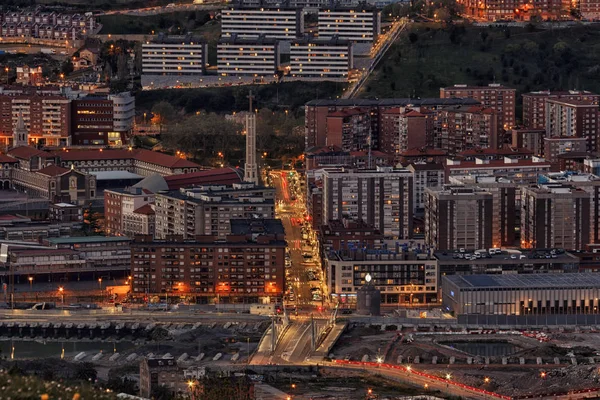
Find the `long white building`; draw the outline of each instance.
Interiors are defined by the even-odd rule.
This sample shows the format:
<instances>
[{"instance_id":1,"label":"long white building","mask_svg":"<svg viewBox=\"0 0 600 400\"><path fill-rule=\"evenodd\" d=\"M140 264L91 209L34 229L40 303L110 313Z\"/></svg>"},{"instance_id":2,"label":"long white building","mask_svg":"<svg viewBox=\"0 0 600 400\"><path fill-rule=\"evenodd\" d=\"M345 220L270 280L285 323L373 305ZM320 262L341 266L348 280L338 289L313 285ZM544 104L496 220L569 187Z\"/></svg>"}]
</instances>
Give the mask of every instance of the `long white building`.
<instances>
[{"instance_id":1,"label":"long white building","mask_svg":"<svg viewBox=\"0 0 600 400\"><path fill-rule=\"evenodd\" d=\"M202 39L190 36L174 36L168 37L160 35L155 41L142 44L142 73L146 75L202 75L205 71L207 52L207 45Z\"/></svg>"},{"instance_id":2,"label":"long white building","mask_svg":"<svg viewBox=\"0 0 600 400\"><path fill-rule=\"evenodd\" d=\"M341 39L350 40L356 42L373 42L381 32L381 17L380 13L377 9L357 8L332 8L320 10L318 14L318 33L320 38L331 38L337 35Z\"/></svg>"},{"instance_id":3,"label":"long white building","mask_svg":"<svg viewBox=\"0 0 600 400\"><path fill-rule=\"evenodd\" d=\"M223 76L250 75L254 76L271 75L275 74L279 65L279 46L277 40L267 38L263 35L256 37L241 38L234 34L229 37L222 37L217 46L217 61L218 73Z\"/></svg>"},{"instance_id":4,"label":"long white building","mask_svg":"<svg viewBox=\"0 0 600 400\"><path fill-rule=\"evenodd\" d=\"M307 78L348 79L350 70L353 68L353 43L347 40L341 40L336 36L330 39L317 39L306 36L304 38L293 41L290 48L290 72L293 77Z\"/></svg>"},{"instance_id":5,"label":"long white building","mask_svg":"<svg viewBox=\"0 0 600 400\"><path fill-rule=\"evenodd\" d=\"M227 8L222 10L221 17L221 33L224 38L236 34L240 37L247 36L255 37L259 35L263 35L267 38L283 40L292 40L304 33L304 15L301 9L265 7L257 8L248 8L241 6Z\"/></svg>"}]
</instances>

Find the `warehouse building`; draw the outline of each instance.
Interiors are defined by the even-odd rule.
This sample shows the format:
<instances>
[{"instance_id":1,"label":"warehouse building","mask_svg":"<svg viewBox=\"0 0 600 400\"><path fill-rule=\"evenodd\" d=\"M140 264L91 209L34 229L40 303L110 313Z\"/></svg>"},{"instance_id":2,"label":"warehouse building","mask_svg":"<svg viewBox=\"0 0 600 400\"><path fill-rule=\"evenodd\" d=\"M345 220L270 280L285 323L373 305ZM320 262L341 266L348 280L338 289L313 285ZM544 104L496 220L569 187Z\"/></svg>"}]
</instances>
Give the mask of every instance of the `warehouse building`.
<instances>
[{"instance_id":1,"label":"warehouse building","mask_svg":"<svg viewBox=\"0 0 600 400\"><path fill-rule=\"evenodd\" d=\"M459 315L472 314L534 315L555 314L598 314L600 291L600 274L588 274L569 273L565 274L555 274L463 275L442 276L443 310Z\"/></svg>"}]
</instances>

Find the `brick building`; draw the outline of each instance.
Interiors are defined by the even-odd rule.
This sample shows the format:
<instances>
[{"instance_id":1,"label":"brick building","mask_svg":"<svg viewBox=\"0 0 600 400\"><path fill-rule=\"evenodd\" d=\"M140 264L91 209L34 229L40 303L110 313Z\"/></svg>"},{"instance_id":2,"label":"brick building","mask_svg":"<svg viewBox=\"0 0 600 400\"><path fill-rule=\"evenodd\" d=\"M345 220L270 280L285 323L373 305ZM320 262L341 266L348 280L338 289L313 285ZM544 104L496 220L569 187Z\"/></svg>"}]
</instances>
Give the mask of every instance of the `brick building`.
<instances>
[{"instance_id":1,"label":"brick building","mask_svg":"<svg viewBox=\"0 0 600 400\"><path fill-rule=\"evenodd\" d=\"M434 146L434 113L426 108L421 106L420 111L407 108L394 107L386 110L381 113L379 148L382 152L393 155L399 160L401 154L411 149L425 148Z\"/></svg>"},{"instance_id":2,"label":"brick building","mask_svg":"<svg viewBox=\"0 0 600 400\"><path fill-rule=\"evenodd\" d=\"M557 138L585 138L587 141L587 151L596 151L598 148L598 133L600 128L600 124L598 104L591 100L575 100L549 99L545 101L546 137Z\"/></svg>"},{"instance_id":3,"label":"brick building","mask_svg":"<svg viewBox=\"0 0 600 400\"><path fill-rule=\"evenodd\" d=\"M484 107L491 108L497 112L497 127L499 136L503 137L505 131L510 129L516 125L515 116L516 94L516 89L506 87L499 84L490 84L487 86L479 86L457 85L445 88L440 88L440 98L471 98L476 100L481 103ZM501 140L498 144L504 143Z\"/></svg>"},{"instance_id":4,"label":"brick building","mask_svg":"<svg viewBox=\"0 0 600 400\"><path fill-rule=\"evenodd\" d=\"M131 246L132 252L131 259L132 291L134 295L167 293L182 296L195 296L199 303L220 302L249 302L270 301L281 297L285 289L284 264L286 243L283 226L280 220L265 219L247 220L231 220L231 234L222 239L216 236L198 236L185 240L180 237L172 237L162 240L155 240L149 236L138 236Z\"/></svg>"},{"instance_id":5,"label":"brick building","mask_svg":"<svg viewBox=\"0 0 600 400\"><path fill-rule=\"evenodd\" d=\"M522 95L523 101L523 127L531 129L546 129L546 101L551 99L569 101L569 100L588 101L594 104L599 105L600 95L595 94L587 91L574 91L539 91L526 93Z\"/></svg>"},{"instance_id":6,"label":"brick building","mask_svg":"<svg viewBox=\"0 0 600 400\"><path fill-rule=\"evenodd\" d=\"M435 133L436 147L450 154L456 154L468 149L481 148L490 148L494 149L498 148L502 140L502 136L498 136L498 114L491 108L487 108L480 106L462 106L445 108L437 112L437 119L435 129Z\"/></svg>"}]
</instances>

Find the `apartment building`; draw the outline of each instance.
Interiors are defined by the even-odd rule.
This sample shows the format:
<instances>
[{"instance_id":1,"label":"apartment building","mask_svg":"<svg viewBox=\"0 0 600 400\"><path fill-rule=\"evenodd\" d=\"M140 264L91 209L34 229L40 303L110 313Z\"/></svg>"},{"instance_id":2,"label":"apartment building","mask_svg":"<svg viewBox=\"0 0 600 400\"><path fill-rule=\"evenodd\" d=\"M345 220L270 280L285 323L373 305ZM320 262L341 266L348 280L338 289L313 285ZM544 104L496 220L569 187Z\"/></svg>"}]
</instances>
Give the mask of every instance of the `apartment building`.
<instances>
[{"instance_id":1,"label":"apartment building","mask_svg":"<svg viewBox=\"0 0 600 400\"><path fill-rule=\"evenodd\" d=\"M419 254L398 248L394 250L383 250L361 249L354 251L345 250L331 251L325 255L325 271L327 288L332 300L344 304L351 304L356 303L356 294L359 289L366 284L365 278L368 273L372 277L371 284L381 291L381 298L382 304L393 305L412 305L436 302L438 297L438 281L437 260L423 253Z\"/></svg>"},{"instance_id":2,"label":"apartment building","mask_svg":"<svg viewBox=\"0 0 600 400\"><path fill-rule=\"evenodd\" d=\"M295 78L315 78L331 80L348 80L351 71L354 67L353 60L353 45L352 41L340 39L336 34L330 38L313 38L308 36L292 41L290 49L290 74Z\"/></svg>"},{"instance_id":3,"label":"apartment building","mask_svg":"<svg viewBox=\"0 0 600 400\"><path fill-rule=\"evenodd\" d=\"M351 8L341 7L333 7L319 10L318 15L318 33L320 38L331 38L335 36L341 39L359 43L373 43L381 32L381 16L380 11L375 8L363 7Z\"/></svg>"},{"instance_id":4,"label":"apartment building","mask_svg":"<svg viewBox=\"0 0 600 400\"><path fill-rule=\"evenodd\" d=\"M413 203L415 214L423 212L425 207L425 189L429 188L434 190L443 187L445 180L445 176L444 165L437 163L422 163L410 163L407 168L414 175Z\"/></svg>"},{"instance_id":5,"label":"apartment building","mask_svg":"<svg viewBox=\"0 0 600 400\"><path fill-rule=\"evenodd\" d=\"M425 244L439 250L446 250L465 249L472 250L492 247L493 234L492 225L493 218L501 217L494 214L493 203L493 196L490 191L476 187L452 186L448 185L440 189L425 189Z\"/></svg>"},{"instance_id":6,"label":"apartment building","mask_svg":"<svg viewBox=\"0 0 600 400\"><path fill-rule=\"evenodd\" d=\"M383 247L384 241L384 235L372 226L360 221L353 221L346 219L342 220L331 220L326 223L319 226L319 236L323 254L327 254L331 251L349 250L366 248L373 249L379 249Z\"/></svg>"},{"instance_id":7,"label":"apartment building","mask_svg":"<svg viewBox=\"0 0 600 400\"><path fill-rule=\"evenodd\" d=\"M243 301L248 303L280 299L285 289L284 259L286 245L283 226L280 220L266 219L231 220L231 234L223 238L202 235L186 239L172 236L164 240L154 239L150 236L137 236L131 247L131 259L132 291L133 295L169 293L171 295L184 295L195 296L198 303L212 303L216 301L237 302Z\"/></svg>"},{"instance_id":8,"label":"apartment building","mask_svg":"<svg viewBox=\"0 0 600 400\"><path fill-rule=\"evenodd\" d=\"M35 67L30 67L26 65L22 66L17 66L16 69L17 76L16 81L17 84L28 85L39 85L44 81L42 68L41 66Z\"/></svg>"},{"instance_id":9,"label":"apartment building","mask_svg":"<svg viewBox=\"0 0 600 400\"><path fill-rule=\"evenodd\" d=\"M376 228L387 237L402 239L407 239L413 237L413 175L408 169L396 169L389 167L378 167L374 169L323 169L323 221L348 219L355 221L362 221Z\"/></svg>"},{"instance_id":10,"label":"apartment building","mask_svg":"<svg viewBox=\"0 0 600 400\"><path fill-rule=\"evenodd\" d=\"M551 163L558 164L561 155L578 154L586 154L588 144L588 140L583 137L544 137L543 142L544 145L543 150L544 158Z\"/></svg>"},{"instance_id":11,"label":"apartment building","mask_svg":"<svg viewBox=\"0 0 600 400\"><path fill-rule=\"evenodd\" d=\"M493 199L493 213L494 217L492 220L492 245L496 248L507 246L511 247L516 245L518 237L517 232L520 225L520 212L521 206L520 189L520 185L510 179L504 177L486 176L474 176L464 177L452 178L450 184L455 185L464 185L467 187L474 187L491 192Z\"/></svg>"},{"instance_id":12,"label":"apartment building","mask_svg":"<svg viewBox=\"0 0 600 400\"><path fill-rule=\"evenodd\" d=\"M458 107L451 107L440 110L436 113L435 133L434 134L436 147L450 154L456 154L469 149L482 148L488 148L497 149L502 142L503 136L498 135L498 113L492 109L480 106L460 106Z\"/></svg>"},{"instance_id":13,"label":"apartment building","mask_svg":"<svg viewBox=\"0 0 600 400\"><path fill-rule=\"evenodd\" d=\"M600 19L600 2L596 0L579 0L579 11L581 15L582 19L589 20L596 20Z\"/></svg>"},{"instance_id":14,"label":"apartment building","mask_svg":"<svg viewBox=\"0 0 600 400\"><path fill-rule=\"evenodd\" d=\"M399 113L404 113L408 109L423 113L427 110L436 111L444 107L464 105L480 105L478 101L470 98L466 99L452 98L445 99L435 98L416 99L406 98L393 98L391 99L335 99L315 100L308 102L305 106L305 122L306 148L327 146L328 142L327 117L331 113L342 111L356 110L368 113L371 123L371 142L373 149L385 151L379 148L385 143L385 149L393 148L393 144L398 140L399 131L393 128L393 124L386 125L391 129L381 130L382 125L383 112L396 108ZM385 150L387 154L391 150Z\"/></svg>"},{"instance_id":15,"label":"apartment building","mask_svg":"<svg viewBox=\"0 0 600 400\"><path fill-rule=\"evenodd\" d=\"M51 146L66 146L70 144L71 122L71 111L70 100L64 97L52 94L46 95L37 92L32 94L19 93L14 95L8 94L0 95L0 111L2 115L0 119L0 142L5 149L11 145L12 133L21 114L30 137L29 138L30 143Z\"/></svg>"},{"instance_id":16,"label":"apartment building","mask_svg":"<svg viewBox=\"0 0 600 400\"><path fill-rule=\"evenodd\" d=\"M89 34L94 33L98 27L96 19L92 15L72 14L65 14L53 12L42 12L32 9L20 11L11 11L0 14L0 36L8 38L32 38L61 41L61 45L67 41L71 41L83 39Z\"/></svg>"},{"instance_id":17,"label":"apartment building","mask_svg":"<svg viewBox=\"0 0 600 400\"><path fill-rule=\"evenodd\" d=\"M151 42L142 43L142 74L147 75L204 75L207 61L207 44L203 39L189 35L185 36L168 36L159 34L158 38Z\"/></svg>"},{"instance_id":18,"label":"apartment building","mask_svg":"<svg viewBox=\"0 0 600 400\"><path fill-rule=\"evenodd\" d=\"M141 208L154 202L155 196L150 190L137 187L127 187L129 188L104 190L104 205L105 231L107 235L121 236L122 235L132 237L137 234L154 234L154 229L150 232L143 232L143 229L138 231L129 220L135 219L133 215Z\"/></svg>"},{"instance_id":19,"label":"apartment building","mask_svg":"<svg viewBox=\"0 0 600 400\"><path fill-rule=\"evenodd\" d=\"M372 121L371 116L368 110L354 109L335 111L330 113L326 116L327 142L326 146L333 147L337 147L344 151L350 152L368 149L371 142L372 130Z\"/></svg>"},{"instance_id":20,"label":"apartment building","mask_svg":"<svg viewBox=\"0 0 600 400\"><path fill-rule=\"evenodd\" d=\"M273 75L277 73L280 58L278 41L270 38L266 38L264 34L256 37L240 37L236 34L221 37L217 45L217 67L219 75L228 76L262 76Z\"/></svg>"},{"instance_id":21,"label":"apartment building","mask_svg":"<svg viewBox=\"0 0 600 400\"><path fill-rule=\"evenodd\" d=\"M393 154L396 160L400 159L400 155L411 149L418 149L434 146L434 120L435 113L422 106L419 112L413 109L400 107L394 107L385 110L381 113L380 122L380 132L379 149L383 152L389 154Z\"/></svg>"},{"instance_id":22,"label":"apartment building","mask_svg":"<svg viewBox=\"0 0 600 400\"><path fill-rule=\"evenodd\" d=\"M598 106L600 99L600 95L587 91L580 91L572 90L570 91L540 91L525 93L522 95L523 101L523 124L525 128L534 129L546 129L546 101L551 99L556 100L563 100L568 102L572 100L589 102Z\"/></svg>"},{"instance_id":23,"label":"apartment building","mask_svg":"<svg viewBox=\"0 0 600 400\"><path fill-rule=\"evenodd\" d=\"M600 128L600 114L597 103L593 100L575 100L547 99L545 102L546 128L546 137L571 138L585 138L587 141L587 150L592 152L598 150L598 131Z\"/></svg>"},{"instance_id":24,"label":"apartment building","mask_svg":"<svg viewBox=\"0 0 600 400\"><path fill-rule=\"evenodd\" d=\"M590 241L590 222L591 202L589 193L579 188L561 184L541 184L521 188L521 248L560 248L570 250L582 250Z\"/></svg>"},{"instance_id":25,"label":"apartment building","mask_svg":"<svg viewBox=\"0 0 600 400\"><path fill-rule=\"evenodd\" d=\"M156 226L155 233L157 238L165 238L171 235L181 235L184 239L191 238L197 235L212 235L223 238L231 233L231 220L249 218L274 218L274 189L246 183L240 183L229 186L223 185L210 185L192 189L184 189L162 193L156 193L155 198Z\"/></svg>"},{"instance_id":26,"label":"apartment building","mask_svg":"<svg viewBox=\"0 0 600 400\"><path fill-rule=\"evenodd\" d=\"M451 87L440 88L440 98L471 98L476 100L481 103L484 107L494 109L497 115L497 125L498 133L502 138L505 131L510 129L516 125L515 116L516 94L516 89L510 88L494 83L487 86L471 86L460 84L455 85Z\"/></svg>"},{"instance_id":27,"label":"apartment building","mask_svg":"<svg viewBox=\"0 0 600 400\"><path fill-rule=\"evenodd\" d=\"M471 17L492 22L497 21L515 20L518 21L528 21L534 17L544 20L551 19L553 20L563 18L568 16L568 8L572 3L565 4L562 0L540 1L510 0L511 1L499 0L484 0L480 1L474 0L459 0L458 3L464 7L465 15Z\"/></svg>"},{"instance_id":28,"label":"apartment building","mask_svg":"<svg viewBox=\"0 0 600 400\"><path fill-rule=\"evenodd\" d=\"M544 140L546 133L545 129L516 128L511 129L512 142L511 143L513 148L527 149L531 150L536 157L544 157Z\"/></svg>"},{"instance_id":29,"label":"apartment building","mask_svg":"<svg viewBox=\"0 0 600 400\"><path fill-rule=\"evenodd\" d=\"M290 41L300 36L304 33L304 14L300 8L288 8L276 6L262 6L258 8L237 5L226 8L221 11L221 33L222 37L228 37L236 34L238 37L264 35L266 38Z\"/></svg>"}]
</instances>

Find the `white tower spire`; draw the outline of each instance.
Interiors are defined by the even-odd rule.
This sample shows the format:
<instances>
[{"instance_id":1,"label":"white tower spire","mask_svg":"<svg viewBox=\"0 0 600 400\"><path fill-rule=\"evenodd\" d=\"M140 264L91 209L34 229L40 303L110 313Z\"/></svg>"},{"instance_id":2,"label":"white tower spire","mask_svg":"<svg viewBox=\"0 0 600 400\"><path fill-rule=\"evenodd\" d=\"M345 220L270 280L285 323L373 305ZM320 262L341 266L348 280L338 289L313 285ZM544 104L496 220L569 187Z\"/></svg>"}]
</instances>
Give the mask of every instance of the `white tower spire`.
<instances>
[{"instance_id":1,"label":"white tower spire","mask_svg":"<svg viewBox=\"0 0 600 400\"><path fill-rule=\"evenodd\" d=\"M244 177L244 182L251 182L257 184L259 183L258 178L258 168L256 160L256 115L252 107L252 102L254 98L251 89L248 96L249 100L249 113L246 117L245 121L246 133L246 159Z\"/></svg>"}]
</instances>

